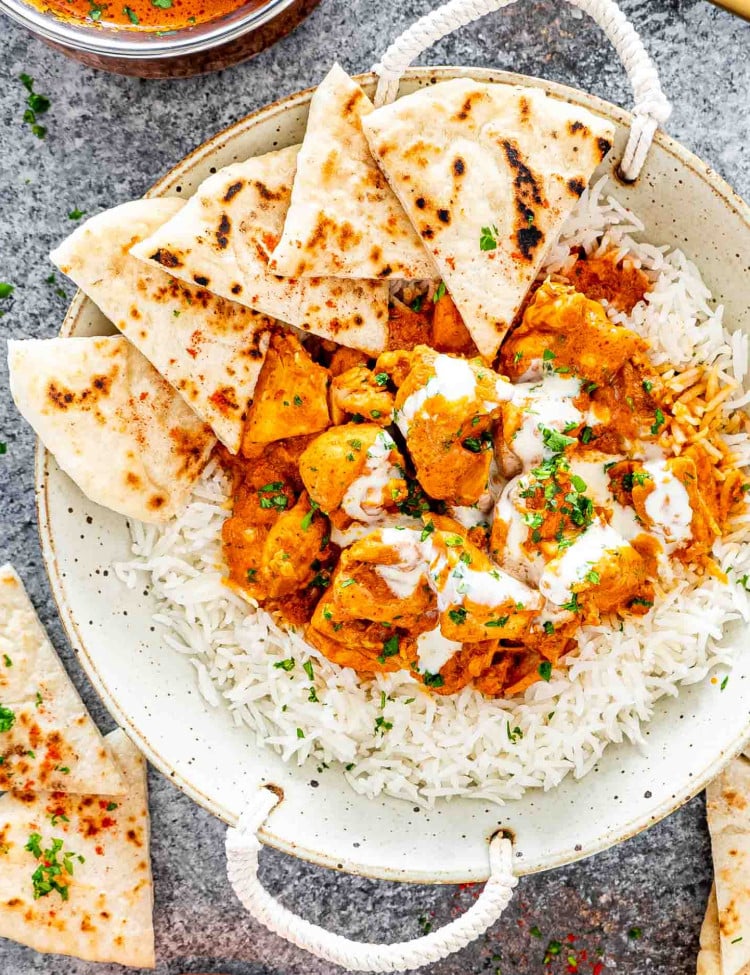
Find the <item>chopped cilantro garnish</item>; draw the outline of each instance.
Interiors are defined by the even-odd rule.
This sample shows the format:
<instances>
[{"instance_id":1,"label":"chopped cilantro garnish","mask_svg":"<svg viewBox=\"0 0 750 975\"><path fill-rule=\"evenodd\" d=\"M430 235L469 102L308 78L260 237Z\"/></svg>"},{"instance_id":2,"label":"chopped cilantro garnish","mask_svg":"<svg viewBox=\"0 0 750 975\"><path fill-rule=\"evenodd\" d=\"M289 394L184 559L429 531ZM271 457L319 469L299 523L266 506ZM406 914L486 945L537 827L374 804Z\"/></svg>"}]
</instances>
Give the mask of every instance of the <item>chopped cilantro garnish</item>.
<instances>
[{"instance_id":1,"label":"chopped cilantro garnish","mask_svg":"<svg viewBox=\"0 0 750 975\"><path fill-rule=\"evenodd\" d=\"M274 663L274 668L282 670L288 672L292 670L295 666L295 660L292 658L288 658Z\"/></svg>"},{"instance_id":2,"label":"chopped cilantro garnish","mask_svg":"<svg viewBox=\"0 0 750 975\"><path fill-rule=\"evenodd\" d=\"M14 289L14 285L6 282L0 282L0 300L8 298L13 293Z\"/></svg>"},{"instance_id":3,"label":"chopped cilantro garnish","mask_svg":"<svg viewBox=\"0 0 750 975\"><path fill-rule=\"evenodd\" d=\"M22 73L19 78L26 89L28 93L26 100L27 107L23 116L23 121L29 125L33 134L40 139L44 139L47 129L38 123L38 116L47 112L51 105L50 98L34 91L34 81L28 74Z\"/></svg>"},{"instance_id":4,"label":"chopped cilantro garnish","mask_svg":"<svg viewBox=\"0 0 750 975\"><path fill-rule=\"evenodd\" d=\"M543 624L543 630L546 635L552 635L555 631L555 627L551 621L545 621Z\"/></svg>"},{"instance_id":5,"label":"chopped cilantro garnish","mask_svg":"<svg viewBox=\"0 0 750 975\"><path fill-rule=\"evenodd\" d=\"M498 245L497 237L499 236L499 231L494 225L492 226L486 226L481 228L479 245L481 251L487 251L496 249Z\"/></svg>"},{"instance_id":6,"label":"chopped cilantro garnish","mask_svg":"<svg viewBox=\"0 0 750 975\"><path fill-rule=\"evenodd\" d=\"M445 282L441 280L438 285L434 293L433 298L433 302L437 303L446 293L446 287Z\"/></svg>"},{"instance_id":7,"label":"chopped cilantro garnish","mask_svg":"<svg viewBox=\"0 0 750 975\"><path fill-rule=\"evenodd\" d=\"M567 611L573 612L577 612L581 609L578 599L578 594L573 592L571 599L560 607Z\"/></svg>"},{"instance_id":8,"label":"chopped cilantro garnish","mask_svg":"<svg viewBox=\"0 0 750 975\"><path fill-rule=\"evenodd\" d=\"M294 405L298 407L303 405L303 399L300 395L295 395L293 399Z\"/></svg>"},{"instance_id":9,"label":"chopped cilantro garnish","mask_svg":"<svg viewBox=\"0 0 750 975\"><path fill-rule=\"evenodd\" d=\"M128 18L132 24L137 25L139 24L139 19L137 15L129 6L123 6L123 12Z\"/></svg>"},{"instance_id":10,"label":"chopped cilantro garnish","mask_svg":"<svg viewBox=\"0 0 750 975\"><path fill-rule=\"evenodd\" d=\"M87 213L77 208L75 208L67 213L70 220L78 220Z\"/></svg>"},{"instance_id":11,"label":"chopped cilantro garnish","mask_svg":"<svg viewBox=\"0 0 750 975\"><path fill-rule=\"evenodd\" d=\"M310 680L314 680L314 673L312 661L307 660L303 664L303 669Z\"/></svg>"},{"instance_id":12,"label":"chopped cilantro garnish","mask_svg":"<svg viewBox=\"0 0 750 975\"><path fill-rule=\"evenodd\" d=\"M106 807L106 812L111 812L117 809L118 807L118 803L113 801L109 801Z\"/></svg>"},{"instance_id":13,"label":"chopped cilantro garnish","mask_svg":"<svg viewBox=\"0 0 750 975\"><path fill-rule=\"evenodd\" d=\"M491 620L487 621L484 625L487 627L504 627L507 623L509 618L508 616L504 616Z\"/></svg>"},{"instance_id":14,"label":"chopped cilantro garnish","mask_svg":"<svg viewBox=\"0 0 750 975\"><path fill-rule=\"evenodd\" d=\"M561 453L569 446L575 443L575 438L570 437L548 427L543 424L539 424L539 428L542 432L542 439L545 447L555 453Z\"/></svg>"},{"instance_id":15,"label":"chopped cilantro garnish","mask_svg":"<svg viewBox=\"0 0 750 975\"><path fill-rule=\"evenodd\" d=\"M654 415L655 419L651 427L651 431L652 435L657 435L660 428L664 425L665 421L665 416L661 409L657 408Z\"/></svg>"},{"instance_id":16,"label":"chopped cilantro garnish","mask_svg":"<svg viewBox=\"0 0 750 975\"><path fill-rule=\"evenodd\" d=\"M74 872L73 859L84 864L85 858L70 851L63 853L61 862L58 858L63 846L63 840L54 838L49 849L43 850L41 844L41 834L32 832L24 848L41 862L32 875L33 891L34 899L38 899L57 890L63 900L67 902L69 895L69 886L68 879Z\"/></svg>"},{"instance_id":17,"label":"chopped cilantro garnish","mask_svg":"<svg viewBox=\"0 0 750 975\"><path fill-rule=\"evenodd\" d=\"M414 311L418 313L422 310L422 306L424 301L424 295L420 295L411 302L410 308Z\"/></svg>"},{"instance_id":18,"label":"chopped cilantro garnish","mask_svg":"<svg viewBox=\"0 0 750 975\"><path fill-rule=\"evenodd\" d=\"M429 536L429 535L435 531L435 527L434 522L431 521L426 524L421 533L420 537L420 541L424 542Z\"/></svg>"},{"instance_id":19,"label":"chopped cilantro garnish","mask_svg":"<svg viewBox=\"0 0 750 975\"><path fill-rule=\"evenodd\" d=\"M297 728L296 730L296 734L298 739L304 739L305 735L302 729L301 728Z\"/></svg>"},{"instance_id":20,"label":"chopped cilantro garnish","mask_svg":"<svg viewBox=\"0 0 750 975\"><path fill-rule=\"evenodd\" d=\"M376 658L380 664L384 664L388 658L398 655L399 651L399 639L395 634L384 641L383 646L382 653Z\"/></svg>"},{"instance_id":21,"label":"chopped cilantro garnish","mask_svg":"<svg viewBox=\"0 0 750 975\"><path fill-rule=\"evenodd\" d=\"M376 373L374 377L375 383L379 386L385 386L388 384L389 378L388 374L384 372Z\"/></svg>"},{"instance_id":22,"label":"chopped cilantro garnish","mask_svg":"<svg viewBox=\"0 0 750 975\"><path fill-rule=\"evenodd\" d=\"M303 531L307 531L312 523L316 512L320 506L315 501L311 501L311 510L305 514L300 524Z\"/></svg>"},{"instance_id":23,"label":"chopped cilantro garnish","mask_svg":"<svg viewBox=\"0 0 750 975\"><path fill-rule=\"evenodd\" d=\"M545 349L542 356L543 360L548 362L556 358L556 354L550 349Z\"/></svg>"},{"instance_id":24,"label":"chopped cilantro garnish","mask_svg":"<svg viewBox=\"0 0 750 975\"><path fill-rule=\"evenodd\" d=\"M653 383L649 380L644 380L642 383L642 387L646 393L650 393L653 387Z\"/></svg>"},{"instance_id":25,"label":"chopped cilantro garnish","mask_svg":"<svg viewBox=\"0 0 750 975\"><path fill-rule=\"evenodd\" d=\"M459 547L464 544L464 539L458 535L453 534L444 536L444 542L446 546L450 548Z\"/></svg>"},{"instance_id":26,"label":"chopped cilantro garnish","mask_svg":"<svg viewBox=\"0 0 750 975\"><path fill-rule=\"evenodd\" d=\"M356 580L352 578L347 578L340 583L340 588L342 589L347 588L355 584Z\"/></svg>"},{"instance_id":27,"label":"chopped cilantro garnish","mask_svg":"<svg viewBox=\"0 0 750 975\"><path fill-rule=\"evenodd\" d=\"M653 606L653 601L640 597L634 597L630 602L630 606L641 606L649 608Z\"/></svg>"},{"instance_id":28,"label":"chopped cilantro garnish","mask_svg":"<svg viewBox=\"0 0 750 975\"><path fill-rule=\"evenodd\" d=\"M16 717L13 711L1 705L0 706L0 732L7 732L12 728Z\"/></svg>"},{"instance_id":29,"label":"chopped cilantro garnish","mask_svg":"<svg viewBox=\"0 0 750 975\"><path fill-rule=\"evenodd\" d=\"M552 664L548 661L544 661L539 664L538 668L538 672L540 676L545 682L549 682L551 677L552 669Z\"/></svg>"},{"instance_id":30,"label":"chopped cilantro garnish","mask_svg":"<svg viewBox=\"0 0 750 975\"><path fill-rule=\"evenodd\" d=\"M4 665L8 668L13 666L13 664L12 660L7 653L3 653L3 659Z\"/></svg>"},{"instance_id":31,"label":"chopped cilantro garnish","mask_svg":"<svg viewBox=\"0 0 750 975\"><path fill-rule=\"evenodd\" d=\"M375 734L379 733L382 734L392 729L393 723L388 721L381 715L376 718L375 723Z\"/></svg>"},{"instance_id":32,"label":"chopped cilantro garnish","mask_svg":"<svg viewBox=\"0 0 750 975\"><path fill-rule=\"evenodd\" d=\"M586 574L585 579L594 585L598 585L600 582L600 574L596 571L592 569Z\"/></svg>"},{"instance_id":33,"label":"chopped cilantro garnish","mask_svg":"<svg viewBox=\"0 0 750 975\"><path fill-rule=\"evenodd\" d=\"M425 671L422 675L422 679L425 686L432 687L440 687L444 686L444 678L439 674L433 674Z\"/></svg>"},{"instance_id":34,"label":"chopped cilantro garnish","mask_svg":"<svg viewBox=\"0 0 750 975\"><path fill-rule=\"evenodd\" d=\"M726 687L728 683L729 679L729 675L725 675L721 682L720 686L720 690L723 691Z\"/></svg>"},{"instance_id":35,"label":"chopped cilantro garnish","mask_svg":"<svg viewBox=\"0 0 750 975\"><path fill-rule=\"evenodd\" d=\"M523 733L521 729L517 726L512 729L508 720L506 723L506 729L508 738L512 743L516 743L519 740L523 738Z\"/></svg>"},{"instance_id":36,"label":"chopped cilantro garnish","mask_svg":"<svg viewBox=\"0 0 750 975\"><path fill-rule=\"evenodd\" d=\"M589 426L584 426L580 432L579 437L580 441L586 446L591 440L593 436L593 429Z\"/></svg>"}]
</instances>

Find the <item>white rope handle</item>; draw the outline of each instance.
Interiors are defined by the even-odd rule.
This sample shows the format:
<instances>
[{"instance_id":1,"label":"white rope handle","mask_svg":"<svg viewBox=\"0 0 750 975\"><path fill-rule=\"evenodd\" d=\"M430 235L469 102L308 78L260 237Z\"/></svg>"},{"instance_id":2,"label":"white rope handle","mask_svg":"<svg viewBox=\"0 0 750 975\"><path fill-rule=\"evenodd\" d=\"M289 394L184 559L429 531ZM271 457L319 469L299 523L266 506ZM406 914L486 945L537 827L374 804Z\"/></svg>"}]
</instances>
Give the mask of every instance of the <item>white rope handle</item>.
<instances>
[{"instance_id":1,"label":"white rope handle","mask_svg":"<svg viewBox=\"0 0 750 975\"><path fill-rule=\"evenodd\" d=\"M634 181L641 171L656 130L670 116L671 106L661 88L656 68L635 30L614 0L567 0L591 16L606 34L620 58L628 75L634 94L633 120L628 141L619 168L625 180ZM372 68L380 76L375 97L376 107L391 102L396 98L401 77L414 60L438 40L488 14L510 5L517 0L450 0L420 19L389 46L379 63Z\"/></svg>"},{"instance_id":2,"label":"white rope handle","mask_svg":"<svg viewBox=\"0 0 750 975\"><path fill-rule=\"evenodd\" d=\"M489 844L490 878L480 896L465 914L442 928L409 942L390 944L379 944L355 942L314 925L292 913L272 897L262 886L257 875L260 846L258 831L279 799L271 790L264 787L259 790L240 818L236 828L229 828L226 835L226 846L228 877L237 897L254 918L278 935L317 956L351 971L380 972L408 971L440 960L468 945L487 930L499 917L509 902L518 879L512 875L512 849L510 841L496 834Z\"/></svg>"}]
</instances>

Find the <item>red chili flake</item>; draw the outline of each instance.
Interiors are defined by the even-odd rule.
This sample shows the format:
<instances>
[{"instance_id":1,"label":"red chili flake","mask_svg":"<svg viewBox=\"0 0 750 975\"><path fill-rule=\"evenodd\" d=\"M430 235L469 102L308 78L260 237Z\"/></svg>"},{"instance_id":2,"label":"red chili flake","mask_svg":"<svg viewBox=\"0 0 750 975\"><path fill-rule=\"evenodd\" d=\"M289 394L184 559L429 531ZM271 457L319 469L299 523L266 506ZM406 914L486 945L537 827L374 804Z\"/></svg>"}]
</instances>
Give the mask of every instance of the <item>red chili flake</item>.
<instances>
[{"instance_id":1,"label":"red chili flake","mask_svg":"<svg viewBox=\"0 0 750 975\"><path fill-rule=\"evenodd\" d=\"M604 969L603 962L597 962L592 969L592 975L601 975Z\"/></svg>"},{"instance_id":2,"label":"red chili flake","mask_svg":"<svg viewBox=\"0 0 750 975\"><path fill-rule=\"evenodd\" d=\"M103 855L104 851L102 846L99 845L95 847L95 852L99 855ZM598 975L598 973L594 973L594 975Z\"/></svg>"},{"instance_id":3,"label":"red chili flake","mask_svg":"<svg viewBox=\"0 0 750 975\"><path fill-rule=\"evenodd\" d=\"M113 818L107 816L102 818L101 823L102 828L108 828L116 824Z\"/></svg>"},{"instance_id":4,"label":"red chili flake","mask_svg":"<svg viewBox=\"0 0 750 975\"><path fill-rule=\"evenodd\" d=\"M574 934L570 933L567 936L567 941L573 944L576 940L576 936Z\"/></svg>"}]
</instances>

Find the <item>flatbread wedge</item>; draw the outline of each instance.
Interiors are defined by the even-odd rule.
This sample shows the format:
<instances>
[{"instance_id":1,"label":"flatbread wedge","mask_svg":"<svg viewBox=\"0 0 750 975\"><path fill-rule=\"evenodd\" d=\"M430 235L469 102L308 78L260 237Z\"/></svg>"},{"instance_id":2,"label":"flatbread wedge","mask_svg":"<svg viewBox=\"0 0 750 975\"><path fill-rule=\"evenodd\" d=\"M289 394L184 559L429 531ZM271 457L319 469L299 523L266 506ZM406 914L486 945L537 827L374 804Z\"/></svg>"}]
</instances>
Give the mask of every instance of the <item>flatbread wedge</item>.
<instances>
[{"instance_id":1,"label":"flatbread wedge","mask_svg":"<svg viewBox=\"0 0 750 975\"><path fill-rule=\"evenodd\" d=\"M40 952L70 955L89 961L109 962L141 968L154 968L153 895L149 847L150 837L145 761L124 732L118 729L107 736L105 742L121 769L127 789L123 796L92 795L74 796L48 792L7 794L0 799L0 937L10 938Z\"/></svg>"},{"instance_id":2,"label":"flatbread wedge","mask_svg":"<svg viewBox=\"0 0 750 975\"><path fill-rule=\"evenodd\" d=\"M198 286L181 282L164 271L144 264L128 254L132 246L155 231L184 207L183 200L164 198L132 201L100 213L79 226L51 255L52 262L79 286L182 396L232 453L238 452L244 422L266 351L272 320L242 305L217 296Z\"/></svg>"},{"instance_id":3,"label":"flatbread wedge","mask_svg":"<svg viewBox=\"0 0 750 975\"><path fill-rule=\"evenodd\" d=\"M66 473L91 500L117 512L148 522L164 522L182 509L216 442L210 430L124 336L9 341L10 390L19 410Z\"/></svg>"},{"instance_id":4,"label":"flatbread wedge","mask_svg":"<svg viewBox=\"0 0 750 975\"><path fill-rule=\"evenodd\" d=\"M718 916L722 975L750 975L750 762L743 757L732 761L707 787L707 817L712 849Z\"/></svg>"},{"instance_id":5,"label":"flatbread wedge","mask_svg":"<svg viewBox=\"0 0 750 975\"><path fill-rule=\"evenodd\" d=\"M49 790L84 793L102 789L111 794L121 794L125 787L119 771L54 649L15 570L10 565L0 566L0 791L26 791Z\"/></svg>"},{"instance_id":6,"label":"flatbread wedge","mask_svg":"<svg viewBox=\"0 0 750 975\"><path fill-rule=\"evenodd\" d=\"M269 272L270 255L281 237L295 172L298 147L290 147L226 167L204 181L183 209L145 240L131 248L133 256L164 269L176 277L319 336L374 354L384 349L387 340L389 285L384 281L348 281L331 278L288 279Z\"/></svg>"},{"instance_id":7,"label":"flatbread wedge","mask_svg":"<svg viewBox=\"0 0 750 975\"><path fill-rule=\"evenodd\" d=\"M488 359L493 359L544 259L594 171L609 150L614 134L613 124L583 109L549 96L537 89L455 79L415 92L362 118L362 126L373 154L434 259L450 293L480 353Z\"/></svg>"},{"instance_id":8,"label":"flatbread wedge","mask_svg":"<svg viewBox=\"0 0 750 975\"><path fill-rule=\"evenodd\" d=\"M697 960L696 975L722 975L720 939L719 919L715 885L712 885L707 905L706 912L700 933L700 948Z\"/></svg>"},{"instance_id":9,"label":"flatbread wedge","mask_svg":"<svg viewBox=\"0 0 750 975\"><path fill-rule=\"evenodd\" d=\"M438 277L436 267L373 158L362 130L361 118L374 110L370 100L359 85L336 63L317 89L311 100L306 133L297 160L297 168L282 237L273 253L270 266L276 273L293 277L323 275L350 278L390 278L421 279Z\"/></svg>"}]
</instances>

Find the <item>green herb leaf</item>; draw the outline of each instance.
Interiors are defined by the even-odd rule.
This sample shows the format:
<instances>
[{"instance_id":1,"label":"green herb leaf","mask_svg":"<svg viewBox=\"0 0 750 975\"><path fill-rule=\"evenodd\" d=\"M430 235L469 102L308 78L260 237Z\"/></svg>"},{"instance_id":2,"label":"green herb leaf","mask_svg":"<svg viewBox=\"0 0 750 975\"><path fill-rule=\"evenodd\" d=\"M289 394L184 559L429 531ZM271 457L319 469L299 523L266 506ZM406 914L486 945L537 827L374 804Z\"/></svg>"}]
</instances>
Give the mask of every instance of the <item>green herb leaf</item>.
<instances>
[{"instance_id":1,"label":"green herb leaf","mask_svg":"<svg viewBox=\"0 0 750 975\"><path fill-rule=\"evenodd\" d=\"M383 372L375 374L374 379L376 384L382 387L387 385L389 381L389 377L387 373Z\"/></svg>"},{"instance_id":2,"label":"green herb leaf","mask_svg":"<svg viewBox=\"0 0 750 975\"><path fill-rule=\"evenodd\" d=\"M14 290L14 285L4 282L0 282L0 300L8 298L12 294Z\"/></svg>"},{"instance_id":3,"label":"green herb leaf","mask_svg":"<svg viewBox=\"0 0 750 975\"><path fill-rule=\"evenodd\" d=\"M523 733L521 729L517 726L512 729L508 720L506 723L506 729L508 738L511 743L515 743L523 738Z\"/></svg>"},{"instance_id":4,"label":"green herb leaf","mask_svg":"<svg viewBox=\"0 0 750 975\"><path fill-rule=\"evenodd\" d=\"M433 298L433 302L437 303L446 293L446 287L445 282L441 280L438 285L434 293Z\"/></svg>"},{"instance_id":5,"label":"green herb leaf","mask_svg":"<svg viewBox=\"0 0 750 975\"><path fill-rule=\"evenodd\" d=\"M637 940L641 938L643 933L641 927L632 927L628 932L628 938L631 940Z\"/></svg>"},{"instance_id":6,"label":"green herb leaf","mask_svg":"<svg viewBox=\"0 0 750 975\"><path fill-rule=\"evenodd\" d=\"M75 208L67 213L70 220L78 220L87 213L77 208Z\"/></svg>"},{"instance_id":7,"label":"green herb leaf","mask_svg":"<svg viewBox=\"0 0 750 975\"><path fill-rule=\"evenodd\" d=\"M539 664L538 668L538 672L540 676L545 682L549 682L551 677L552 669L552 664L548 661L544 661Z\"/></svg>"},{"instance_id":8,"label":"green herb leaf","mask_svg":"<svg viewBox=\"0 0 750 975\"><path fill-rule=\"evenodd\" d=\"M548 427L543 424L539 424L539 429L541 430L543 443L545 447L554 453L561 453L569 446L576 442L575 438L570 437Z\"/></svg>"},{"instance_id":9,"label":"green herb leaf","mask_svg":"<svg viewBox=\"0 0 750 975\"><path fill-rule=\"evenodd\" d=\"M118 807L118 803L113 801L109 801L106 807L106 812L111 812L117 809Z\"/></svg>"},{"instance_id":10,"label":"green herb leaf","mask_svg":"<svg viewBox=\"0 0 750 975\"><path fill-rule=\"evenodd\" d=\"M10 730L15 722L16 718L15 713L11 710L1 705L0 706L0 732L6 732Z\"/></svg>"},{"instance_id":11,"label":"green herb leaf","mask_svg":"<svg viewBox=\"0 0 750 975\"><path fill-rule=\"evenodd\" d=\"M600 574L596 571L592 569L586 574L585 579L594 585L598 585L600 582Z\"/></svg>"},{"instance_id":12,"label":"green herb leaf","mask_svg":"<svg viewBox=\"0 0 750 975\"><path fill-rule=\"evenodd\" d=\"M382 653L376 658L379 663L384 664L388 658L398 655L399 651L399 639L395 634L384 641Z\"/></svg>"},{"instance_id":13,"label":"green herb leaf","mask_svg":"<svg viewBox=\"0 0 750 975\"><path fill-rule=\"evenodd\" d=\"M303 663L303 669L310 680L314 680L314 674L313 665L312 661L308 660Z\"/></svg>"},{"instance_id":14,"label":"green herb leaf","mask_svg":"<svg viewBox=\"0 0 750 975\"><path fill-rule=\"evenodd\" d=\"M498 245L497 237L499 236L499 231L494 225L481 228L479 245L481 251L487 251L496 249Z\"/></svg>"},{"instance_id":15,"label":"green herb leaf","mask_svg":"<svg viewBox=\"0 0 750 975\"><path fill-rule=\"evenodd\" d=\"M137 15L129 6L123 6L123 12L128 18L133 25L139 25L139 19Z\"/></svg>"},{"instance_id":16,"label":"green herb leaf","mask_svg":"<svg viewBox=\"0 0 750 975\"><path fill-rule=\"evenodd\" d=\"M492 627L497 627L501 628L505 626L509 620L509 616L504 616L485 622L484 626L494 628Z\"/></svg>"},{"instance_id":17,"label":"green herb leaf","mask_svg":"<svg viewBox=\"0 0 750 975\"><path fill-rule=\"evenodd\" d=\"M292 670L295 666L295 660L292 658L288 658L274 663L274 668L282 670L288 672Z\"/></svg>"},{"instance_id":18,"label":"green herb leaf","mask_svg":"<svg viewBox=\"0 0 750 975\"><path fill-rule=\"evenodd\" d=\"M316 502L311 500L311 507L310 511L306 513L301 522L301 529L306 532L310 527L316 512L320 506Z\"/></svg>"},{"instance_id":19,"label":"green herb leaf","mask_svg":"<svg viewBox=\"0 0 750 975\"><path fill-rule=\"evenodd\" d=\"M665 423L665 416L661 409L657 408L654 415L655 420L651 427L651 431L652 435L657 435L660 429Z\"/></svg>"},{"instance_id":20,"label":"green herb leaf","mask_svg":"<svg viewBox=\"0 0 750 975\"><path fill-rule=\"evenodd\" d=\"M172 0L151 0L152 5L160 9L169 9L173 6Z\"/></svg>"},{"instance_id":21,"label":"green herb leaf","mask_svg":"<svg viewBox=\"0 0 750 975\"><path fill-rule=\"evenodd\" d=\"M422 675L422 679L425 686L438 688L444 686L444 678L439 674L433 674L425 671Z\"/></svg>"},{"instance_id":22,"label":"green herb leaf","mask_svg":"<svg viewBox=\"0 0 750 975\"><path fill-rule=\"evenodd\" d=\"M421 533L420 537L420 541L423 542L435 531L435 527L434 522L431 521L426 524Z\"/></svg>"},{"instance_id":23,"label":"green herb leaf","mask_svg":"<svg viewBox=\"0 0 750 975\"><path fill-rule=\"evenodd\" d=\"M6 667L9 668L13 666L13 663L11 659L8 655L9 654L4 653L3 656L3 661Z\"/></svg>"},{"instance_id":24,"label":"green herb leaf","mask_svg":"<svg viewBox=\"0 0 750 975\"><path fill-rule=\"evenodd\" d=\"M725 675L721 682L720 686L720 690L723 691L726 687L729 681L729 675Z\"/></svg>"},{"instance_id":25,"label":"green herb leaf","mask_svg":"<svg viewBox=\"0 0 750 975\"><path fill-rule=\"evenodd\" d=\"M344 579L340 584L340 588L343 589L347 588L355 584L356 580L352 578Z\"/></svg>"}]
</instances>

